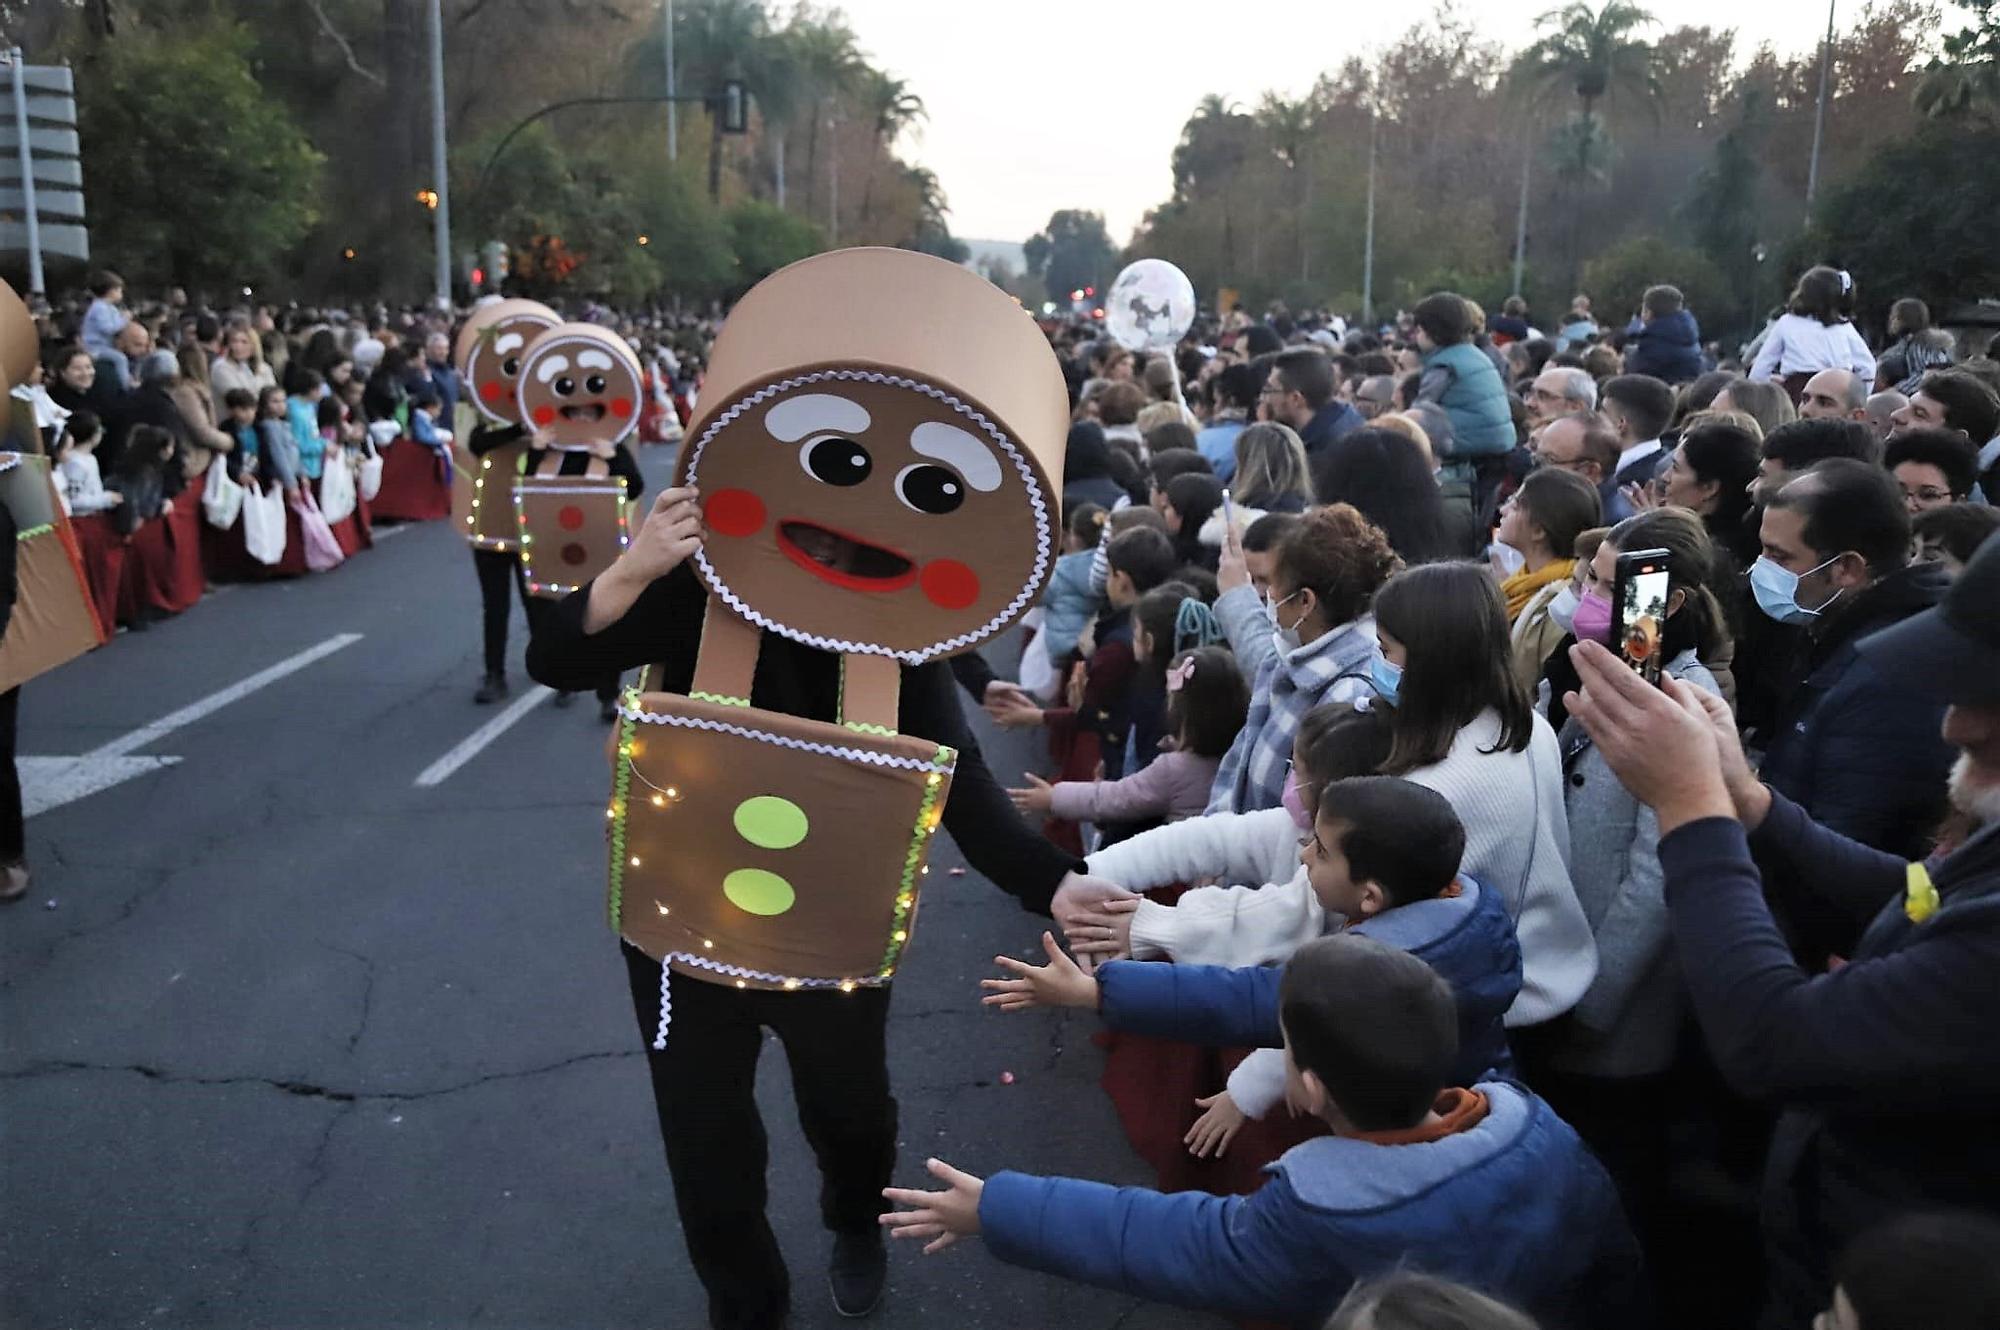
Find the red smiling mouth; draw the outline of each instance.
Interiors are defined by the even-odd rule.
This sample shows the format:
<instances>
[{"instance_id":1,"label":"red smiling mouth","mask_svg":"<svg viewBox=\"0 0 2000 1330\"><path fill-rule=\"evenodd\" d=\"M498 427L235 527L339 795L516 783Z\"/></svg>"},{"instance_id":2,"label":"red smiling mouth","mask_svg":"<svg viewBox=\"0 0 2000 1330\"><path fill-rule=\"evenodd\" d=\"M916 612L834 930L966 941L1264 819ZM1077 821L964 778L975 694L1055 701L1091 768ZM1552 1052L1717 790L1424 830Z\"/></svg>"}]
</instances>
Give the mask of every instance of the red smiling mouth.
<instances>
[{"instance_id":1,"label":"red smiling mouth","mask_svg":"<svg viewBox=\"0 0 2000 1330\"><path fill-rule=\"evenodd\" d=\"M564 420L594 422L601 420L607 411L602 403L587 403L589 404L567 405L560 408L560 413Z\"/></svg>"},{"instance_id":2,"label":"red smiling mouth","mask_svg":"<svg viewBox=\"0 0 2000 1330\"><path fill-rule=\"evenodd\" d=\"M778 548L795 564L826 581L846 589L873 592L895 591L913 583L916 570L912 560L894 551L814 523L793 519L779 522L776 534Z\"/></svg>"}]
</instances>

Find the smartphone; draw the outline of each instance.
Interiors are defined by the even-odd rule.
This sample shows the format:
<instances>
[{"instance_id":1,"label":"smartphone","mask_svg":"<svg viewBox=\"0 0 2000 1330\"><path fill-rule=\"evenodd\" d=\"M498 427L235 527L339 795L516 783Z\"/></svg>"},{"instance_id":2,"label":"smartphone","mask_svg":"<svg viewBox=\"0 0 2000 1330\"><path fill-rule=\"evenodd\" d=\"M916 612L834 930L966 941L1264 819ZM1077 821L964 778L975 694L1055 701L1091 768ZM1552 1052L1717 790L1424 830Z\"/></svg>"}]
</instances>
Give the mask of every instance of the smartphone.
<instances>
[{"instance_id":1,"label":"smartphone","mask_svg":"<svg viewBox=\"0 0 2000 1330\"><path fill-rule=\"evenodd\" d=\"M1233 504L1230 490L1226 487L1222 489L1221 495L1225 524L1225 541L1227 533L1234 530L1234 521Z\"/></svg>"},{"instance_id":2,"label":"smartphone","mask_svg":"<svg viewBox=\"0 0 2000 1330\"><path fill-rule=\"evenodd\" d=\"M1659 685L1663 663L1663 637L1671 586L1670 553L1665 549L1628 551L1617 555L1614 579L1614 616L1612 645L1629 667L1650 683Z\"/></svg>"}]
</instances>

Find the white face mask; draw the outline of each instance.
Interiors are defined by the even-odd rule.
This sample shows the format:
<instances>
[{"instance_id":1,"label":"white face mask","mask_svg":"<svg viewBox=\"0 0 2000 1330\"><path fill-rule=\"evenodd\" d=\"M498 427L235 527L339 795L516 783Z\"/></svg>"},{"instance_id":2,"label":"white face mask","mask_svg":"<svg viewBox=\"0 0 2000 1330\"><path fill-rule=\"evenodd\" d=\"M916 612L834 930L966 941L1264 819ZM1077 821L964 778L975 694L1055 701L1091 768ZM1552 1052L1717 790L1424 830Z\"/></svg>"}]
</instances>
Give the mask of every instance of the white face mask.
<instances>
[{"instance_id":1,"label":"white face mask","mask_svg":"<svg viewBox=\"0 0 2000 1330\"><path fill-rule=\"evenodd\" d=\"M1566 633L1573 633L1573 620L1580 603L1580 596L1574 582L1570 582L1548 603L1547 611L1550 619L1554 622Z\"/></svg>"},{"instance_id":2,"label":"white face mask","mask_svg":"<svg viewBox=\"0 0 2000 1330\"><path fill-rule=\"evenodd\" d=\"M1288 628L1281 625L1279 609L1301 593L1296 591L1290 595L1273 603L1266 597L1267 608L1271 616L1273 644L1281 655L1288 656L1299 649L1303 644L1300 637L1297 623Z\"/></svg>"},{"instance_id":3,"label":"white face mask","mask_svg":"<svg viewBox=\"0 0 2000 1330\"><path fill-rule=\"evenodd\" d=\"M1520 572L1525 564L1525 553L1505 542L1495 541L1488 546L1489 557L1505 577L1511 577Z\"/></svg>"}]
</instances>

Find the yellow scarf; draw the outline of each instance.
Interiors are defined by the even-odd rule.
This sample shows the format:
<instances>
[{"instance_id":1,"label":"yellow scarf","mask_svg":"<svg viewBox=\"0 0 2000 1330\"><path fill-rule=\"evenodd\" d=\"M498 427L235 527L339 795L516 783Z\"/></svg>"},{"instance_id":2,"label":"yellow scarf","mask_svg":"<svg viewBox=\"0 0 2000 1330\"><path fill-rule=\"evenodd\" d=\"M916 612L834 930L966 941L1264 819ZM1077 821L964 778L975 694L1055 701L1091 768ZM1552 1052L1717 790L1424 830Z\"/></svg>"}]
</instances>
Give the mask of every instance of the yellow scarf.
<instances>
[{"instance_id":1,"label":"yellow scarf","mask_svg":"<svg viewBox=\"0 0 2000 1330\"><path fill-rule=\"evenodd\" d=\"M1517 619L1521 612L1536 593L1546 586L1570 578L1574 569L1574 559L1556 559L1533 572L1523 569L1502 581L1501 588L1506 599L1507 615L1510 623Z\"/></svg>"}]
</instances>

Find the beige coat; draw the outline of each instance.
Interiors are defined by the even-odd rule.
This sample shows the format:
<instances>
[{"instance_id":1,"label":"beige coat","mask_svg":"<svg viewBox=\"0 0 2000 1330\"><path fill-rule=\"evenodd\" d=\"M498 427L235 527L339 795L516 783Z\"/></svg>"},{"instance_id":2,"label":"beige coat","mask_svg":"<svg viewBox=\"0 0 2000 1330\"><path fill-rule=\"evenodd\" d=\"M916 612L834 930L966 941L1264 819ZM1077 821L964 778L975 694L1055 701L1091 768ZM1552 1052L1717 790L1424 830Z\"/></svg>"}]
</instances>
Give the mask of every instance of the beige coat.
<instances>
[{"instance_id":1,"label":"beige coat","mask_svg":"<svg viewBox=\"0 0 2000 1330\"><path fill-rule=\"evenodd\" d=\"M217 418L210 394L199 385L183 378L176 381L168 391L185 424L186 455L184 459L184 472L191 481L204 474L214 456L233 450L233 438L217 426Z\"/></svg>"}]
</instances>

